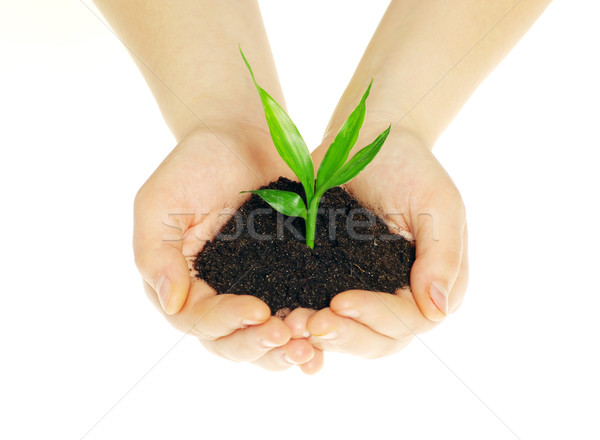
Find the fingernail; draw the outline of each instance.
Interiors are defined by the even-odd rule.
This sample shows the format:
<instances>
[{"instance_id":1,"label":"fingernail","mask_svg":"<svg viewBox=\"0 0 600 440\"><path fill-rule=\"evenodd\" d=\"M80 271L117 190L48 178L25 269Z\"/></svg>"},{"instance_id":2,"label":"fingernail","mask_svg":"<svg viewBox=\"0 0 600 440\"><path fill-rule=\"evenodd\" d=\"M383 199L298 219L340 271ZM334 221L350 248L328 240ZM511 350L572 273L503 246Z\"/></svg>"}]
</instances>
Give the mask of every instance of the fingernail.
<instances>
[{"instance_id":1,"label":"fingernail","mask_svg":"<svg viewBox=\"0 0 600 440\"><path fill-rule=\"evenodd\" d=\"M346 309L348 310L344 310L336 312L339 315L350 318L356 318L359 316L359 312L357 310L351 309Z\"/></svg>"},{"instance_id":2,"label":"fingernail","mask_svg":"<svg viewBox=\"0 0 600 440\"><path fill-rule=\"evenodd\" d=\"M299 363L292 360L287 354L288 353L283 353L283 357L286 362L292 365L299 365Z\"/></svg>"},{"instance_id":3,"label":"fingernail","mask_svg":"<svg viewBox=\"0 0 600 440\"><path fill-rule=\"evenodd\" d=\"M335 329L334 331L332 331L323 335L312 335L316 337L317 337L321 339L330 340L334 339L338 337L338 333Z\"/></svg>"},{"instance_id":4,"label":"fingernail","mask_svg":"<svg viewBox=\"0 0 600 440\"><path fill-rule=\"evenodd\" d=\"M171 284L169 280L163 275L156 284L156 290L158 294L161 305L164 311L168 313L167 307L171 293Z\"/></svg>"},{"instance_id":5,"label":"fingernail","mask_svg":"<svg viewBox=\"0 0 600 440\"><path fill-rule=\"evenodd\" d=\"M446 288L442 284L438 282L432 282L430 289L430 297L436 306L444 315L448 315L448 292Z\"/></svg>"},{"instance_id":6,"label":"fingernail","mask_svg":"<svg viewBox=\"0 0 600 440\"><path fill-rule=\"evenodd\" d=\"M271 348L279 346L281 344L277 344L267 339L261 339L260 341L263 346L269 348Z\"/></svg>"}]
</instances>

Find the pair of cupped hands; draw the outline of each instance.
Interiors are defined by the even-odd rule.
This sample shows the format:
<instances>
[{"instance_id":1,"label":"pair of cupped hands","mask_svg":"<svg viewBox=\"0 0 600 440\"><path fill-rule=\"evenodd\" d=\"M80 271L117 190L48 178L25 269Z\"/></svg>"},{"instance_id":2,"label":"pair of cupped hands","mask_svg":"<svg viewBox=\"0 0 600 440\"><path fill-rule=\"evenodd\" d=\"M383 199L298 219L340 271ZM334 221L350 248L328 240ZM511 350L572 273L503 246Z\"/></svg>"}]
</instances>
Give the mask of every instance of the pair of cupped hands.
<instances>
[{"instance_id":1,"label":"pair of cupped hands","mask_svg":"<svg viewBox=\"0 0 600 440\"><path fill-rule=\"evenodd\" d=\"M296 365L305 373L314 374L324 366L324 351L344 352L367 358L381 357L401 350L417 335L433 328L449 314L458 308L465 293L468 275L467 252L467 232L464 206L455 185L426 145L416 136L405 130L393 128L380 153L360 175L345 185L346 189L363 204L373 209L396 231L403 231L415 240L416 259L411 272L411 288L391 293L356 290L341 292L332 299L329 307L321 310L295 309L283 319L271 315L269 308L263 301L251 295L217 294L210 286L195 277L191 268L196 255L249 196L239 191L256 189L283 176L296 179L276 152L267 129L234 121L220 121L196 128L179 143L141 188L135 198L134 223L134 251L137 266L143 278L146 294L175 328L195 336L209 351L232 360L251 362L269 370L283 370ZM371 142L388 124L367 123L363 126L356 148L361 148ZM316 170L332 139L326 137L312 155ZM246 268L240 267L240 277Z\"/></svg>"}]
</instances>

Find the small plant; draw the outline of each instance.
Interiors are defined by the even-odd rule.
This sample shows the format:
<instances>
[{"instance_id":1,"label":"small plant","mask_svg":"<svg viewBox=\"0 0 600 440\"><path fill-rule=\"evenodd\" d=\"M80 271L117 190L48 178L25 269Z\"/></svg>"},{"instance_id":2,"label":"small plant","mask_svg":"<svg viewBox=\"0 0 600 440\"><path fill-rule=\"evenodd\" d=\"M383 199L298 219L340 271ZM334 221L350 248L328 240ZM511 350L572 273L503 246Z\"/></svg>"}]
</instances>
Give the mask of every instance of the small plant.
<instances>
[{"instance_id":1,"label":"small plant","mask_svg":"<svg viewBox=\"0 0 600 440\"><path fill-rule=\"evenodd\" d=\"M360 102L346 120L327 151L318 170L316 183L314 177L314 168L310 153L296 126L280 105L263 89L257 83L251 67L240 47L240 51L261 99L272 140L280 156L295 174L304 188L306 199L306 205L300 196L293 192L270 189L243 191L257 194L274 209L286 215L304 218L306 225L306 243L312 250L314 243L317 210L322 196L327 190L348 182L360 173L377 155L390 132L391 126L386 129L369 145L358 151L351 159L347 161L350 151L355 145L366 115L366 101L373 81L371 81Z\"/></svg>"}]
</instances>

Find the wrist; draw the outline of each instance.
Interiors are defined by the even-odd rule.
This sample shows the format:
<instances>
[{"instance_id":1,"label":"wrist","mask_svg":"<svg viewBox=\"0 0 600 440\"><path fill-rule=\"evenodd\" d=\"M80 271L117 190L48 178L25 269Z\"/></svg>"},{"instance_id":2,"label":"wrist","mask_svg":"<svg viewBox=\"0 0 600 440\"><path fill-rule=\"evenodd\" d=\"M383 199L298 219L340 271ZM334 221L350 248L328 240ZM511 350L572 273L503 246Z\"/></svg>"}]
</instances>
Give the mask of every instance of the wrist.
<instances>
[{"instance_id":1,"label":"wrist","mask_svg":"<svg viewBox=\"0 0 600 440\"><path fill-rule=\"evenodd\" d=\"M267 175L280 172L283 164L273 144L266 122L264 124L246 119L219 118L215 115L212 119L203 123L199 123L186 134L183 140L179 142L178 146L182 144L191 145L193 150L213 149L217 155L217 150L221 150L229 160L240 161L255 173Z\"/></svg>"},{"instance_id":2,"label":"wrist","mask_svg":"<svg viewBox=\"0 0 600 440\"><path fill-rule=\"evenodd\" d=\"M199 130L223 128L230 130L234 129L242 131L247 131L257 136L269 132L264 113L259 113L257 106L245 104L240 100L216 98L205 98L201 100L196 100L190 105L183 106L180 112L163 114L167 124L175 136L178 142L193 132Z\"/></svg>"},{"instance_id":3,"label":"wrist","mask_svg":"<svg viewBox=\"0 0 600 440\"><path fill-rule=\"evenodd\" d=\"M358 146L369 143L388 126L392 126L391 133L401 137L412 138L419 141L417 143L426 145L430 151L438 138L432 135L412 118L410 110L406 110L399 105L395 105L378 95L375 89L367 100L367 110L364 123L359 136ZM357 87L349 88L340 101L328 125L322 143L331 143L354 108L360 97L352 98L347 97L350 90L357 89Z\"/></svg>"},{"instance_id":4,"label":"wrist","mask_svg":"<svg viewBox=\"0 0 600 440\"><path fill-rule=\"evenodd\" d=\"M413 130L406 125L401 123L393 123L391 118L386 118L382 112L379 117L369 118L364 123L361 129L356 143L350 153L350 158L357 152L371 143L389 126L391 125L390 133L378 156L385 156L391 150L404 150L408 148L412 149L425 150L431 151L434 144L429 144L418 132ZM321 143L321 148L324 152L334 140L338 132L334 130L327 133Z\"/></svg>"}]
</instances>

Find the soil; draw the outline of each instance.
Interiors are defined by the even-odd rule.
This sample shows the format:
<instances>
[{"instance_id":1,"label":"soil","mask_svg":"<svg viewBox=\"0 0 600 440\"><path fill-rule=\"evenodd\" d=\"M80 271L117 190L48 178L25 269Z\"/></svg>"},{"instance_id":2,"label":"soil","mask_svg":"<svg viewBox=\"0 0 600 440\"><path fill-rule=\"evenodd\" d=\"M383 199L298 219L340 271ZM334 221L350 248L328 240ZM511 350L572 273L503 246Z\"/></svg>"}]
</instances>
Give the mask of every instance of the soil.
<instances>
[{"instance_id":1,"label":"soil","mask_svg":"<svg viewBox=\"0 0 600 440\"><path fill-rule=\"evenodd\" d=\"M336 294L346 290L356 289L394 293L397 289L409 286L411 267L416 256L413 244L400 235L392 233L384 221L362 206L342 188L336 187L326 192L321 201L317 219L314 250L306 246L304 219L288 217L274 210L258 196L253 194L222 229L216 238L207 243L194 262L198 277L204 280L219 293L247 294L256 296L268 304L273 314L284 314L298 307L304 307L318 310L329 306L330 301ZM283 178L264 187L296 192L304 198L304 192L300 183Z\"/></svg>"}]
</instances>

